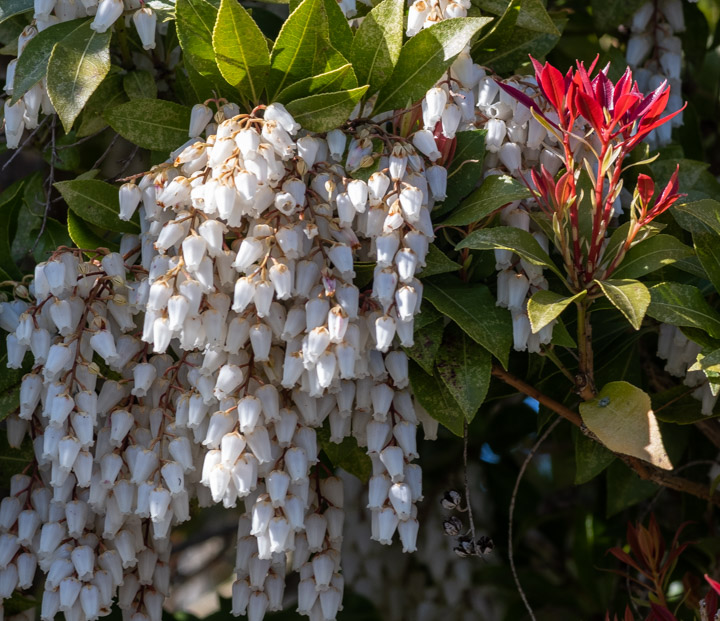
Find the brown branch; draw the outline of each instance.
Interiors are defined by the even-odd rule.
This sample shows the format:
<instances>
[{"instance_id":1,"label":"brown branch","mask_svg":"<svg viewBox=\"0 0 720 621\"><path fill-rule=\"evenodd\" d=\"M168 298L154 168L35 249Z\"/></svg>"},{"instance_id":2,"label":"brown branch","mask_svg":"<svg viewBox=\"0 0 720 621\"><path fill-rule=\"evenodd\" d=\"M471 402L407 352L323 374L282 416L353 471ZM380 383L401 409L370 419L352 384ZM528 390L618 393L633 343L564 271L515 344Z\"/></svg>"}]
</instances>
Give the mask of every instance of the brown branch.
<instances>
[{"instance_id":1,"label":"brown branch","mask_svg":"<svg viewBox=\"0 0 720 621\"><path fill-rule=\"evenodd\" d=\"M709 486L674 475L653 466L636 458L612 451L618 457L642 479L651 481L661 486L681 492L690 494L714 504L720 507L720 492L710 492ZM564 405L544 394L526 382L506 371L497 365L493 365L492 375L526 395L535 399L541 404L550 409L576 426L588 437L602 444L584 425L579 415Z\"/></svg>"},{"instance_id":2,"label":"brown branch","mask_svg":"<svg viewBox=\"0 0 720 621\"><path fill-rule=\"evenodd\" d=\"M515 388L524 394L535 399L543 405L569 421L578 427L582 427L582 421L579 415L575 412L541 392L529 384L506 371L500 366L494 365L492 369L492 375L500 379L505 383Z\"/></svg>"}]
</instances>

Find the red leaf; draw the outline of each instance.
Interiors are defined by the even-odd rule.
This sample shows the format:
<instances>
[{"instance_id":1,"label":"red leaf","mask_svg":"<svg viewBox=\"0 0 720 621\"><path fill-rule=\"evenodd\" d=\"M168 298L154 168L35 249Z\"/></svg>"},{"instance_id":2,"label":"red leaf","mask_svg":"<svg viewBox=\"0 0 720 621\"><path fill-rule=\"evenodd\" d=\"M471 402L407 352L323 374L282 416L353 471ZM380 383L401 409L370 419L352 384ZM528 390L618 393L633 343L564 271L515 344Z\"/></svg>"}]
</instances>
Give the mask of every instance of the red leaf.
<instances>
[{"instance_id":1,"label":"red leaf","mask_svg":"<svg viewBox=\"0 0 720 621\"><path fill-rule=\"evenodd\" d=\"M561 117L565 109L564 100L566 92L566 87L564 78L562 74L559 70L548 63L546 63L542 70L540 81L546 96L548 100L558 112Z\"/></svg>"},{"instance_id":2,"label":"red leaf","mask_svg":"<svg viewBox=\"0 0 720 621\"><path fill-rule=\"evenodd\" d=\"M608 551L612 554L619 560L624 563L632 567L641 573L645 573L633 559L629 555L619 548L612 548Z\"/></svg>"},{"instance_id":3,"label":"red leaf","mask_svg":"<svg viewBox=\"0 0 720 621\"><path fill-rule=\"evenodd\" d=\"M706 580L712 588L716 593L720 594L720 583L716 581L711 578L706 574L704 576Z\"/></svg>"},{"instance_id":4,"label":"red leaf","mask_svg":"<svg viewBox=\"0 0 720 621\"><path fill-rule=\"evenodd\" d=\"M580 113L592 126L598 136L602 138L601 134L604 124L604 115L601 107L596 100L583 92L578 92L575 101Z\"/></svg>"},{"instance_id":5,"label":"red leaf","mask_svg":"<svg viewBox=\"0 0 720 621\"><path fill-rule=\"evenodd\" d=\"M654 603L651 603L651 615L648 617L648 621L677 621L676 617L665 607Z\"/></svg>"},{"instance_id":6,"label":"red leaf","mask_svg":"<svg viewBox=\"0 0 720 621\"><path fill-rule=\"evenodd\" d=\"M718 610L718 594L715 590L711 589L704 598L709 619L714 619L715 616Z\"/></svg>"},{"instance_id":7,"label":"red leaf","mask_svg":"<svg viewBox=\"0 0 720 621\"><path fill-rule=\"evenodd\" d=\"M654 182L652 178L644 174L640 174L638 177L637 186L638 194L639 194L642 205L647 206L652 198L654 191Z\"/></svg>"}]
</instances>

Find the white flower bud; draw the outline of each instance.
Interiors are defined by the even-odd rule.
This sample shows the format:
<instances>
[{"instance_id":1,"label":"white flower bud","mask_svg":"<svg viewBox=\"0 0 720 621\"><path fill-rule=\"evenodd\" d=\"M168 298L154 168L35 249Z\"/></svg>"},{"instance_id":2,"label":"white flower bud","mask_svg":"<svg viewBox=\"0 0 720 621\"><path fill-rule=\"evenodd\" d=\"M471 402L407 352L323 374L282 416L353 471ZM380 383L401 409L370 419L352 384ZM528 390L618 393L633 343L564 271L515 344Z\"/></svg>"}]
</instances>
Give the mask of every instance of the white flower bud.
<instances>
[{"instance_id":1,"label":"white flower bud","mask_svg":"<svg viewBox=\"0 0 720 621\"><path fill-rule=\"evenodd\" d=\"M104 33L122 16L124 9L124 5L122 0L99 0L98 7L94 19L90 26L91 29L99 33Z\"/></svg>"}]
</instances>

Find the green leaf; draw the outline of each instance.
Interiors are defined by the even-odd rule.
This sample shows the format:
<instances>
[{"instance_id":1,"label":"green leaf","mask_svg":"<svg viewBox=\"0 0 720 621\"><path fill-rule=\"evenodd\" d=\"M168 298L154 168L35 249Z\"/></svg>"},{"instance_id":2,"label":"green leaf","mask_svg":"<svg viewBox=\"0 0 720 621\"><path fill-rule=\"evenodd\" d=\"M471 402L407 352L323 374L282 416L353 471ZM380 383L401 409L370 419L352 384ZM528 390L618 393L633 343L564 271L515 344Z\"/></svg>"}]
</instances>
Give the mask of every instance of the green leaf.
<instances>
[{"instance_id":1,"label":"green leaf","mask_svg":"<svg viewBox=\"0 0 720 621\"><path fill-rule=\"evenodd\" d=\"M520 12L517 19L517 26L533 31L558 35L560 34L554 22L548 13L542 0L520 0ZM477 6L482 10L499 16L504 15L511 4L508 0L473 0L473 4Z\"/></svg>"},{"instance_id":2,"label":"green leaf","mask_svg":"<svg viewBox=\"0 0 720 621\"><path fill-rule=\"evenodd\" d=\"M30 40L17 61L13 91L12 103L16 103L29 89L46 76L49 60L55 44L64 40L79 29L88 24L91 20L87 18L83 18L56 24L39 33Z\"/></svg>"},{"instance_id":3,"label":"green leaf","mask_svg":"<svg viewBox=\"0 0 720 621\"><path fill-rule=\"evenodd\" d=\"M659 321L682 327L697 328L703 330L714 338L720 338L720 315L706 302L699 289L694 286L672 282L662 282L650 288L651 302L647 311L648 315Z\"/></svg>"},{"instance_id":4,"label":"green leaf","mask_svg":"<svg viewBox=\"0 0 720 621\"><path fill-rule=\"evenodd\" d=\"M136 100L115 107L107 111L105 118L113 129L129 141L143 148L159 151L172 151L188 140L188 130L190 119L190 109L172 102L161 100Z\"/></svg>"},{"instance_id":5,"label":"green leaf","mask_svg":"<svg viewBox=\"0 0 720 621\"><path fill-rule=\"evenodd\" d=\"M442 346L437 355L437 372L448 390L460 407L467 421L471 422L485 399L491 379L492 359L489 352L472 341L466 334L456 327L451 327L446 333Z\"/></svg>"},{"instance_id":6,"label":"green leaf","mask_svg":"<svg viewBox=\"0 0 720 621\"><path fill-rule=\"evenodd\" d=\"M121 221L118 217L119 209L118 188L102 181L94 180L77 180L57 182L53 185L59 191L71 210L83 220L105 229L122 233L139 233L139 226L134 222Z\"/></svg>"},{"instance_id":7,"label":"green leaf","mask_svg":"<svg viewBox=\"0 0 720 621\"><path fill-rule=\"evenodd\" d=\"M318 59L330 45L328 38L327 19L324 7L324 0L304 0L301 4L294 10L285 22L272 49L271 58L271 68L268 80L267 89L269 100L274 101L276 96L287 86L305 78L315 75L313 70Z\"/></svg>"},{"instance_id":8,"label":"green leaf","mask_svg":"<svg viewBox=\"0 0 720 621\"><path fill-rule=\"evenodd\" d=\"M553 345L569 348L577 348L577 344L574 340L561 318L557 317L557 323L554 325L551 343Z\"/></svg>"},{"instance_id":9,"label":"green leaf","mask_svg":"<svg viewBox=\"0 0 720 621\"><path fill-rule=\"evenodd\" d=\"M692 250L672 235L659 234L652 237L632 247L627 253L617 268L612 274L613 278L637 278L692 255Z\"/></svg>"},{"instance_id":10,"label":"green leaf","mask_svg":"<svg viewBox=\"0 0 720 621\"><path fill-rule=\"evenodd\" d=\"M539 290L528 300L527 309L528 314L533 333L536 333L556 319L571 303L581 299L585 296L586 291L582 291L574 296L568 297L560 295L551 291L543 290Z\"/></svg>"},{"instance_id":11,"label":"green leaf","mask_svg":"<svg viewBox=\"0 0 720 621\"><path fill-rule=\"evenodd\" d=\"M414 345L404 349L408 356L420 365L425 372L431 376L434 372L435 360L441 344L445 326L444 318L440 318L426 325L416 327L414 335Z\"/></svg>"},{"instance_id":12,"label":"green leaf","mask_svg":"<svg viewBox=\"0 0 720 621\"><path fill-rule=\"evenodd\" d=\"M704 199L698 201L672 206L671 212L680 225L687 230L693 233L699 232L713 231L720 236L720 202L710 199Z\"/></svg>"},{"instance_id":13,"label":"green leaf","mask_svg":"<svg viewBox=\"0 0 720 621\"><path fill-rule=\"evenodd\" d=\"M72 241L78 248L87 249L94 249L104 247L117 251L117 245L104 239L93 231L90 225L77 215L71 208L67 213L67 226L69 235Z\"/></svg>"},{"instance_id":14,"label":"green leaf","mask_svg":"<svg viewBox=\"0 0 720 621\"><path fill-rule=\"evenodd\" d=\"M301 80L285 88L282 92L278 94L275 100L286 105L292 101L316 94L325 93L356 88L358 84L356 77L351 64L347 63L340 67L324 73Z\"/></svg>"},{"instance_id":15,"label":"green leaf","mask_svg":"<svg viewBox=\"0 0 720 621\"><path fill-rule=\"evenodd\" d=\"M514 252L531 263L550 269L564 281L565 277L531 234L526 231L511 227L494 227L496 228L478 230L472 233L456 246L457 250L464 248L479 250L506 249Z\"/></svg>"},{"instance_id":16,"label":"green leaf","mask_svg":"<svg viewBox=\"0 0 720 621\"><path fill-rule=\"evenodd\" d=\"M492 28L474 44L471 51L472 55L486 55L491 54L508 45L514 33L517 21L521 11L522 0L511 0L507 5L499 20L497 20L492 24Z\"/></svg>"},{"instance_id":17,"label":"green leaf","mask_svg":"<svg viewBox=\"0 0 720 621\"><path fill-rule=\"evenodd\" d=\"M476 283L465 283L454 277L448 277L441 279L431 279L424 281L424 296L434 307L457 323L470 337L489 351L506 367L512 342L512 324L509 312L496 306L495 300L487 287Z\"/></svg>"},{"instance_id":18,"label":"green leaf","mask_svg":"<svg viewBox=\"0 0 720 621\"><path fill-rule=\"evenodd\" d=\"M51 253L61 246L68 246L72 243L68 234L66 226L53 218L48 217L45 223L45 227L36 244L33 251L33 257L37 263L46 260Z\"/></svg>"},{"instance_id":19,"label":"green leaf","mask_svg":"<svg viewBox=\"0 0 720 621\"><path fill-rule=\"evenodd\" d=\"M626 381L609 382L601 389L596 397L579 405L580 413L587 428L611 451L638 458L648 462L657 467L668 470L673 468L664 446L658 424L653 412L649 395Z\"/></svg>"},{"instance_id":20,"label":"green leaf","mask_svg":"<svg viewBox=\"0 0 720 621\"><path fill-rule=\"evenodd\" d=\"M124 88L122 75L111 71L97 88L86 104L80 117L79 126L76 134L78 138L87 137L100 131L108 126L103 113L129 100Z\"/></svg>"},{"instance_id":21,"label":"green leaf","mask_svg":"<svg viewBox=\"0 0 720 621\"><path fill-rule=\"evenodd\" d=\"M316 132L324 132L336 128L344 123L349 117L357 103L367 90L367 85L356 89L313 95L290 102L286 107L288 111L304 129Z\"/></svg>"},{"instance_id":22,"label":"green leaf","mask_svg":"<svg viewBox=\"0 0 720 621\"><path fill-rule=\"evenodd\" d=\"M477 185L482 176L483 166L485 155L485 146L486 130L470 130L456 132L456 148L453 160L448 170L447 189L447 195L443 202L433 210L436 217L442 215L456 207Z\"/></svg>"},{"instance_id":23,"label":"green leaf","mask_svg":"<svg viewBox=\"0 0 720 621\"><path fill-rule=\"evenodd\" d=\"M32 10L34 6L33 0L4 0L0 5L0 23L16 15L27 12Z\"/></svg>"},{"instance_id":24,"label":"green leaf","mask_svg":"<svg viewBox=\"0 0 720 621\"><path fill-rule=\"evenodd\" d=\"M455 58L483 26L490 22L492 18L478 18L469 17L449 19L430 26L411 38L402 48L396 65L390 78L378 95L373 114L404 107L410 102L418 100L432 87L452 63Z\"/></svg>"},{"instance_id":25,"label":"green leaf","mask_svg":"<svg viewBox=\"0 0 720 621\"><path fill-rule=\"evenodd\" d=\"M218 67L226 81L237 88L240 92L254 103L259 103L270 68L270 58L266 40L259 28L245 8L236 0L222 0L213 32L212 42Z\"/></svg>"},{"instance_id":26,"label":"green leaf","mask_svg":"<svg viewBox=\"0 0 720 621\"><path fill-rule=\"evenodd\" d=\"M650 293L645 285L637 280L625 279L612 279L614 280L596 281L607 298L628 320L635 329L639 330L646 312L651 300Z\"/></svg>"},{"instance_id":27,"label":"green leaf","mask_svg":"<svg viewBox=\"0 0 720 621\"><path fill-rule=\"evenodd\" d=\"M643 0L591 0L592 12L597 32L604 33L615 30L619 25L627 22L633 14L644 2Z\"/></svg>"},{"instance_id":28,"label":"green leaf","mask_svg":"<svg viewBox=\"0 0 720 621\"><path fill-rule=\"evenodd\" d=\"M695 233L693 236L693 242L697 256L708 277L714 286L716 291L720 291L720 238L716 235L708 233Z\"/></svg>"},{"instance_id":29,"label":"green leaf","mask_svg":"<svg viewBox=\"0 0 720 621\"><path fill-rule=\"evenodd\" d=\"M372 463L366 452L358 446L357 441L354 437L345 437L341 443L331 442L329 426L325 425L317 430L317 434L320 446L335 467L341 468L359 479L366 484L372 474Z\"/></svg>"},{"instance_id":30,"label":"green leaf","mask_svg":"<svg viewBox=\"0 0 720 621\"><path fill-rule=\"evenodd\" d=\"M473 53L473 58L476 62L490 67L498 73L505 73L513 71L520 66L528 62L529 55L539 58L543 57L554 48L561 37L557 34L543 33L520 27L516 27L511 37L507 43L493 51L485 50L479 50ZM564 16L553 20L557 30L563 29L567 20Z\"/></svg>"},{"instance_id":31,"label":"green leaf","mask_svg":"<svg viewBox=\"0 0 720 621\"><path fill-rule=\"evenodd\" d=\"M426 265L418 275L419 278L425 278L443 273L454 272L461 269L461 265L452 260L434 244L430 244L426 258Z\"/></svg>"},{"instance_id":32,"label":"green leaf","mask_svg":"<svg viewBox=\"0 0 720 621\"><path fill-rule=\"evenodd\" d=\"M337 0L324 0L324 7L328 25L329 40L332 46L345 57L349 58L353 42L353 32Z\"/></svg>"},{"instance_id":33,"label":"green leaf","mask_svg":"<svg viewBox=\"0 0 720 621\"><path fill-rule=\"evenodd\" d=\"M480 187L464 200L458 208L449 215L441 224L445 225L462 226L480 221L483 218L511 202L528 198L531 194L529 190L514 179L507 175L491 175L485 179Z\"/></svg>"},{"instance_id":34,"label":"green leaf","mask_svg":"<svg viewBox=\"0 0 720 621\"><path fill-rule=\"evenodd\" d=\"M653 482L642 479L622 462L617 460L607 468L606 513L606 517L611 517L627 508L652 496L658 491L658 486Z\"/></svg>"},{"instance_id":35,"label":"green leaf","mask_svg":"<svg viewBox=\"0 0 720 621\"><path fill-rule=\"evenodd\" d=\"M137 70L128 72L123 78L123 87L125 92L130 100L143 99L155 99L157 96L157 86L154 77L147 71Z\"/></svg>"},{"instance_id":36,"label":"green leaf","mask_svg":"<svg viewBox=\"0 0 720 621\"><path fill-rule=\"evenodd\" d=\"M409 375L413 394L430 416L456 435L462 437L464 428L464 417L459 405L454 399L437 373L428 376L415 362L409 361Z\"/></svg>"},{"instance_id":37,"label":"green leaf","mask_svg":"<svg viewBox=\"0 0 720 621\"><path fill-rule=\"evenodd\" d=\"M21 208L23 203L23 195L25 180L21 179L8 187L0 196L0 266L9 277L4 280L11 279L20 280L23 275L21 271L16 265L12 256L11 247L16 218L17 210Z\"/></svg>"},{"instance_id":38,"label":"green leaf","mask_svg":"<svg viewBox=\"0 0 720 621\"><path fill-rule=\"evenodd\" d=\"M615 455L600 443L594 441L575 428L573 431L575 452L575 463L576 467L575 478L575 485L581 485L590 481L606 469L615 459Z\"/></svg>"},{"instance_id":39,"label":"green leaf","mask_svg":"<svg viewBox=\"0 0 720 621\"><path fill-rule=\"evenodd\" d=\"M355 35L349 57L355 67L358 79L364 84L368 84L370 93L377 92L389 79L398 60L402 46L403 32L403 14L404 4L403 0L384 0L369 12L362 22Z\"/></svg>"},{"instance_id":40,"label":"green leaf","mask_svg":"<svg viewBox=\"0 0 720 621\"><path fill-rule=\"evenodd\" d=\"M110 58L109 47L112 31L98 33L90 29L90 20L53 47L48 64L47 77L47 87L49 96L66 132L70 131L71 127L90 97L103 80L110 68Z\"/></svg>"}]
</instances>

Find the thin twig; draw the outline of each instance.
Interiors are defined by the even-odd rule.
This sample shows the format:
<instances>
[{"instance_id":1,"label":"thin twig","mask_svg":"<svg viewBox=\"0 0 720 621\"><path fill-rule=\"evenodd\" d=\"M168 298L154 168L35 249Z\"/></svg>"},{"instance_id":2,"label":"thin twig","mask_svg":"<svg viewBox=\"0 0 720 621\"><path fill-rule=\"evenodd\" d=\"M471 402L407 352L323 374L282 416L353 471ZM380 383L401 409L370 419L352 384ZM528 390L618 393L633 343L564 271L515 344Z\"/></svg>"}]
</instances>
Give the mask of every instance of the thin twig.
<instances>
[{"instance_id":1,"label":"thin twig","mask_svg":"<svg viewBox=\"0 0 720 621\"><path fill-rule=\"evenodd\" d=\"M54 181L55 163L57 157L56 142L56 131L57 115L52 115L51 130L51 141L50 170L47 180L46 199L42 222L40 230L30 251L34 251L45 230L51 203L51 195Z\"/></svg>"},{"instance_id":2,"label":"thin twig","mask_svg":"<svg viewBox=\"0 0 720 621\"><path fill-rule=\"evenodd\" d=\"M70 144L60 145L57 147L57 151L75 147L94 138L98 136L105 131L108 127L104 127L104 128L89 135L81 138Z\"/></svg>"},{"instance_id":3,"label":"thin twig","mask_svg":"<svg viewBox=\"0 0 720 621\"><path fill-rule=\"evenodd\" d=\"M464 482L465 490L465 499L470 526L470 531L474 542L476 539L476 535L472 509L470 495L470 490L468 476L468 461L467 457L468 451L468 423L466 419L464 420L463 443L464 441L463 452Z\"/></svg>"},{"instance_id":4,"label":"thin twig","mask_svg":"<svg viewBox=\"0 0 720 621\"><path fill-rule=\"evenodd\" d=\"M720 492L711 491L707 485L676 476L654 466L637 458L613 451L613 453L637 474L642 479L651 481L657 484L680 492L687 493L714 504L720 507ZM588 437L601 444L600 440L584 426L579 415L560 403L498 366L493 366L492 374L522 393L535 399L540 403L569 421L579 428Z\"/></svg>"},{"instance_id":5,"label":"thin twig","mask_svg":"<svg viewBox=\"0 0 720 621\"><path fill-rule=\"evenodd\" d=\"M92 166L90 170L96 169L100 166L111 150L114 146L119 137L119 133L115 133L115 134L110 143L106 149Z\"/></svg>"},{"instance_id":6,"label":"thin twig","mask_svg":"<svg viewBox=\"0 0 720 621\"><path fill-rule=\"evenodd\" d=\"M38 125L27 137L20 146L16 149L12 155L3 165L1 170L4 171L14 160L30 142L41 128L42 128L49 118L46 116Z\"/></svg>"},{"instance_id":7,"label":"thin twig","mask_svg":"<svg viewBox=\"0 0 720 621\"><path fill-rule=\"evenodd\" d=\"M532 621L536 621L536 617L519 580L514 560L513 545L513 519L516 500L520 483L529 464L542 443L543 443L560 422L562 418L556 418L532 447L525 459L518 474L512 494L509 510L508 547L509 560L514 582Z\"/></svg>"},{"instance_id":8,"label":"thin twig","mask_svg":"<svg viewBox=\"0 0 720 621\"><path fill-rule=\"evenodd\" d=\"M140 148L140 147L136 145L133 150L128 157L120 161L124 166L111 178L106 181L116 182L126 171L132 163Z\"/></svg>"}]
</instances>

